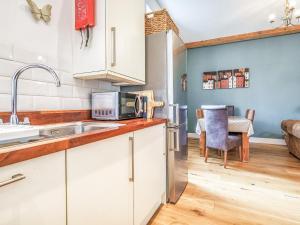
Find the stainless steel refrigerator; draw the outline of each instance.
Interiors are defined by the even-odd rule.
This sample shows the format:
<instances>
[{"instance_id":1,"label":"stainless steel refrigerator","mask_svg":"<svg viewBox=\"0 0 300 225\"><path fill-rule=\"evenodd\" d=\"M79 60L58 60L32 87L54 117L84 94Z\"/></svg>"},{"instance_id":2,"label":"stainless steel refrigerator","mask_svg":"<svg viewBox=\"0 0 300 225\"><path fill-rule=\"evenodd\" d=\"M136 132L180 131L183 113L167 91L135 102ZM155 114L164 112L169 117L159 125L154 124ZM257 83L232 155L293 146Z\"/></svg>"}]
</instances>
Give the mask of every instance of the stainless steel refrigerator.
<instances>
[{"instance_id":1,"label":"stainless steel refrigerator","mask_svg":"<svg viewBox=\"0 0 300 225\"><path fill-rule=\"evenodd\" d=\"M188 179L187 156L188 156L187 143L187 91L182 89L185 84L187 69L187 51L183 42L173 31L168 31L146 36L146 85L141 87L131 87L121 88L125 91L154 90L154 96L157 101L164 101L166 105L162 108L155 108L154 117L163 118L167 118L168 122L167 135L168 139L167 152L168 177L167 181L168 193L168 200L172 203L176 203L187 185Z\"/></svg>"}]
</instances>

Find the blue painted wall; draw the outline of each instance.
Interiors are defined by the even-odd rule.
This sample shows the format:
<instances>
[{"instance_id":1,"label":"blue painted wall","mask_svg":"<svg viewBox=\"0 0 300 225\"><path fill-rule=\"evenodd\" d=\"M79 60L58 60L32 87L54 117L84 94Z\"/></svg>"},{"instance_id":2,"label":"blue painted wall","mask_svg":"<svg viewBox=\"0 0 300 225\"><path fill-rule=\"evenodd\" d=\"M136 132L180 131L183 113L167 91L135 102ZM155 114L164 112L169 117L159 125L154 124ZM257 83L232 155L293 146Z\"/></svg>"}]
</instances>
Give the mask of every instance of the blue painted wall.
<instances>
[{"instance_id":1,"label":"blue painted wall","mask_svg":"<svg viewBox=\"0 0 300 225\"><path fill-rule=\"evenodd\" d=\"M234 105L236 108L236 115L244 115L247 108L253 108L257 111L254 125L255 131L255 137L274 138L281 138L280 124L282 120L291 118L294 119L300 119L300 34L290 35L242 42L224 45L192 49L188 50L188 94L189 116L189 132L194 132L196 123L195 110L203 104L217 104ZM250 68L250 88L240 89L216 90L202 90L202 73L206 71L214 71L219 70L240 68L245 67Z\"/></svg>"}]
</instances>

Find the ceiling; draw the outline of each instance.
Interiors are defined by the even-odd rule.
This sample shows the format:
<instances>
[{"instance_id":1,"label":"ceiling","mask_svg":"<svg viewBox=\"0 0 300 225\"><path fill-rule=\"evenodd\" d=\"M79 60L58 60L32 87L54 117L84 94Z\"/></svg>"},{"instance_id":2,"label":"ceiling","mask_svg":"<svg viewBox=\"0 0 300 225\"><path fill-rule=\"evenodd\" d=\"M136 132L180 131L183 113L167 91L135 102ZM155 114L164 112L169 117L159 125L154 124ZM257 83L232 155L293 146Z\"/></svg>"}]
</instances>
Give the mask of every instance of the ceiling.
<instances>
[{"instance_id":1,"label":"ceiling","mask_svg":"<svg viewBox=\"0 0 300 225\"><path fill-rule=\"evenodd\" d=\"M156 0L162 8L166 8L180 30L181 36L185 42L190 42L210 39L220 37L257 31L274 28L280 26L280 21L273 24L268 23L268 16L273 13L280 17L283 13L284 4L285 0ZM300 8L300 0L294 0L296 3L296 8Z\"/></svg>"}]
</instances>

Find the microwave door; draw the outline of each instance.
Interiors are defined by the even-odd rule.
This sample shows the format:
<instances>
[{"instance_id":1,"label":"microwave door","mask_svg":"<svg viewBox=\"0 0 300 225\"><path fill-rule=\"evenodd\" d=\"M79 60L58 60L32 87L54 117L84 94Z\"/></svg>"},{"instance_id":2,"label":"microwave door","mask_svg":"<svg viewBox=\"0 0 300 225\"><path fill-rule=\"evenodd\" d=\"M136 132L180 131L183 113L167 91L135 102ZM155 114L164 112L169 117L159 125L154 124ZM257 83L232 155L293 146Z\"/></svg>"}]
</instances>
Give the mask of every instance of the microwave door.
<instances>
[{"instance_id":1,"label":"microwave door","mask_svg":"<svg viewBox=\"0 0 300 225\"><path fill-rule=\"evenodd\" d=\"M126 93L120 93L119 100L119 117L122 119L126 119L135 118L135 106L136 94Z\"/></svg>"}]
</instances>

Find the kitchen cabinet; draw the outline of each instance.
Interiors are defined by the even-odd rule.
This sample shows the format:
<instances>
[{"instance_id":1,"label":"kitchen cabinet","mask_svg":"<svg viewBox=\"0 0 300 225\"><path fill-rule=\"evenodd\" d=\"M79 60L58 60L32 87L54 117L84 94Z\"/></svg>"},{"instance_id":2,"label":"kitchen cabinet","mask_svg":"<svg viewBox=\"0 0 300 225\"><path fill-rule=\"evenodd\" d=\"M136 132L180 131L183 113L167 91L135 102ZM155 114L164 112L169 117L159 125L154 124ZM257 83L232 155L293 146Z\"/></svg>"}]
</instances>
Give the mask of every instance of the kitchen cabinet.
<instances>
[{"instance_id":1,"label":"kitchen cabinet","mask_svg":"<svg viewBox=\"0 0 300 225\"><path fill-rule=\"evenodd\" d=\"M66 225L66 192L65 183L65 151L57 153L14 164L8 166L0 167L0 225Z\"/></svg>"},{"instance_id":2,"label":"kitchen cabinet","mask_svg":"<svg viewBox=\"0 0 300 225\"><path fill-rule=\"evenodd\" d=\"M101 224L112 225L142 225L147 223L162 203L165 202L166 180L166 160L165 125L158 125L130 133L74 148L67 151L67 185L68 225L80 225L84 224L95 225Z\"/></svg>"},{"instance_id":3,"label":"kitchen cabinet","mask_svg":"<svg viewBox=\"0 0 300 225\"><path fill-rule=\"evenodd\" d=\"M96 4L96 26L92 29L90 43L88 47L84 47L80 49L81 37L80 32L74 30L73 47L74 69L76 78L85 79L98 79L111 81L117 85L141 85L145 84L145 43L144 24L145 0L99 0Z\"/></svg>"},{"instance_id":4,"label":"kitchen cabinet","mask_svg":"<svg viewBox=\"0 0 300 225\"><path fill-rule=\"evenodd\" d=\"M134 225L146 225L155 212L164 201L165 203L166 195L166 134L165 125L159 125L134 132Z\"/></svg>"},{"instance_id":5,"label":"kitchen cabinet","mask_svg":"<svg viewBox=\"0 0 300 225\"><path fill-rule=\"evenodd\" d=\"M83 225L81 224L96 225L102 224L109 225L133 225L133 184L130 180L132 172L132 149L129 140L133 138L133 133L129 133L123 135L103 140L71 149L67 150L67 177L68 209L68 225Z\"/></svg>"}]
</instances>

